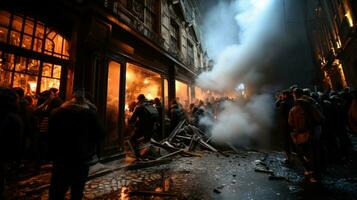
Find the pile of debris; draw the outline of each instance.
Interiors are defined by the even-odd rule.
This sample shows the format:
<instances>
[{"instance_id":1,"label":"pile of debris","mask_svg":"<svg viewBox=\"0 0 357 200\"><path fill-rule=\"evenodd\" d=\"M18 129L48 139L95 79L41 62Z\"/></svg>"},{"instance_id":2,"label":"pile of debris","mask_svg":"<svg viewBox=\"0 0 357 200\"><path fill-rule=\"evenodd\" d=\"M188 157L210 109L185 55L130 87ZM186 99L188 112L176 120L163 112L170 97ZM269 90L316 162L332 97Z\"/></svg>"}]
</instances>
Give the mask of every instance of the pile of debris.
<instances>
[{"instance_id":1,"label":"pile of debris","mask_svg":"<svg viewBox=\"0 0 357 200\"><path fill-rule=\"evenodd\" d=\"M203 132L198 128L190 124L186 120L182 120L176 127L167 138L160 142L156 142L155 140L151 140L151 144L158 147L162 148L170 152L177 154L181 154L193 156L200 156L199 154L193 153L194 149L201 148L214 152L223 153L216 149L216 148L209 144L211 137L209 137Z\"/></svg>"},{"instance_id":2,"label":"pile of debris","mask_svg":"<svg viewBox=\"0 0 357 200\"><path fill-rule=\"evenodd\" d=\"M197 149L204 149L221 154L227 156L226 154L209 144L211 137L209 137L202 131L198 128L189 123L185 120L182 120L171 133L167 138L159 142L151 138L150 144L146 144L142 149L152 149L152 147L163 149L169 153L160 156L153 159L144 161L142 160L136 162L131 168L137 168L136 166L144 167L148 165L148 167L157 164L163 164L170 160L170 158L176 155L189 156L201 157L201 155L194 152ZM129 144L130 149L133 151L131 145Z\"/></svg>"}]
</instances>

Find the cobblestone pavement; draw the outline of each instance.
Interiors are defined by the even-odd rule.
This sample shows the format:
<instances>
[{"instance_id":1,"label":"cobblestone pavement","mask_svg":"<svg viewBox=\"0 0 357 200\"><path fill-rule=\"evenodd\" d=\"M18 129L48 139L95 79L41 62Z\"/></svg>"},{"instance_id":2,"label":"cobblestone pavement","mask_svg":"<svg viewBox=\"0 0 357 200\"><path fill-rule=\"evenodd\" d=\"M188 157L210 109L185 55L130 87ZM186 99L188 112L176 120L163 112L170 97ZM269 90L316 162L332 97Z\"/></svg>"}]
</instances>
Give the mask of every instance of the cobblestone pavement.
<instances>
[{"instance_id":1,"label":"cobblestone pavement","mask_svg":"<svg viewBox=\"0 0 357 200\"><path fill-rule=\"evenodd\" d=\"M111 172L88 181L85 187L84 199L304 199L308 198L323 199L357 199L357 192L356 155L352 160L339 165L334 165L329 168L328 173L324 178L321 185L315 185L307 184L302 176L302 169L296 160L289 169L283 163L284 157L281 152L242 151L238 153L228 152L229 157L225 157L219 154L201 151L202 157L184 157L176 156L172 163L143 169L133 170L118 169L124 162L119 160L103 165L96 165L94 170L100 171L117 168ZM48 199L48 185L50 176L49 172L41 174L12 184L12 199ZM269 174L254 171L254 166L262 160L277 177L284 178L269 179ZM148 194L154 192L161 192L159 196Z\"/></svg>"}]
</instances>

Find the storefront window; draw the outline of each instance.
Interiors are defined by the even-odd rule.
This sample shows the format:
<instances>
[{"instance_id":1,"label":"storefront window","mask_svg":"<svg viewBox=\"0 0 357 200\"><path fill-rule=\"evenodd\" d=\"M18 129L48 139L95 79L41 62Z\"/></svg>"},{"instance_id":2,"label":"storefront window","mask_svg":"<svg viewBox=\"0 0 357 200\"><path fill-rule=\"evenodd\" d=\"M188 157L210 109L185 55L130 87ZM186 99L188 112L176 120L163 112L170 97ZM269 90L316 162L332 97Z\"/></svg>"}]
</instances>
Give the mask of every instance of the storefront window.
<instances>
[{"instance_id":1,"label":"storefront window","mask_svg":"<svg viewBox=\"0 0 357 200\"><path fill-rule=\"evenodd\" d=\"M107 91L107 95L106 118L106 124L108 132L108 134L106 138L105 139L105 148L114 148L119 144L118 139L119 141L119 127L120 129L119 122L119 102L120 94L119 96L120 84L120 64L116 62L112 61L110 61L108 69Z\"/></svg>"},{"instance_id":2,"label":"storefront window","mask_svg":"<svg viewBox=\"0 0 357 200\"><path fill-rule=\"evenodd\" d=\"M45 63L41 61L36 59L32 59L20 56L16 56L13 54L2 53L1 58L2 62L0 66L0 70L1 74L0 79L0 85L8 87L20 87L24 89L27 95L35 95L38 87L37 85L37 81L39 78L41 79L39 88L40 92L42 92L51 88L55 88L59 89L60 85L60 79L62 70L62 66L49 63ZM39 76L39 71L41 67L42 63L42 76Z\"/></svg>"},{"instance_id":3,"label":"storefront window","mask_svg":"<svg viewBox=\"0 0 357 200\"><path fill-rule=\"evenodd\" d=\"M154 98L158 98L162 101L162 79L160 74L142 68L136 65L132 64L127 64L126 79L125 105L126 123L132 112L135 105L136 99L139 94L144 94L148 100L153 100Z\"/></svg>"},{"instance_id":4,"label":"storefront window","mask_svg":"<svg viewBox=\"0 0 357 200\"><path fill-rule=\"evenodd\" d=\"M204 98L204 93L202 89L198 87L195 87L195 97L196 101L202 100L203 102Z\"/></svg>"},{"instance_id":5,"label":"storefront window","mask_svg":"<svg viewBox=\"0 0 357 200\"><path fill-rule=\"evenodd\" d=\"M20 47L27 50L34 51L42 54L44 53L65 60L69 60L69 48L68 41L61 35L51 28L38 21L25 16L19 15L5 11L0 11L0 42L6 43L10 45ZM20 87L24 89L27 95L34 95L38 92L42 92L51 88L55 88L59 89L62 70L62 66L51 63L45 62L40 58L35 59L30 57L32 52L26 53L27 56L20 56L15 53L11 53L1 52L0 74L0 85L10 87ZM44 49L43 47L44 41L46 44Z\"/></svg>"},{"instance_id":6,"label":"storefront window","mask_svg":"<svg viewBox=\"0 0 357 200\"><path fill-rule=\"evenodd\" d=\"M188 85L182 82L176 80L175 82L176 90L176 100L185 108L183 109L187 109L189 106L190 101L189 100L189 96L188 91L189 93Z\"/></svg>"},{"instance_id":7,"label":"storefront window","mask_svg":"<svg viewBox=\"0 0 357 200\"><path fill-rule=\"evenodd\" d=\"M23 89L24 89L26 95L29 95L34 96L36 92L37 78L37 76L27 75L29 74L18 73L14 73L14 75L12 87L20 87Z\"/></svg>"},{"instance_id":8,"label":"storefront window","mask_svg":"<svg viewBox=\"0 0 357 200\"><path fill-rule=\"evenodd\" d=\"M46 26L39 21L35 21L30 18L13 14L12 13L13 17L11 22L11 13L4 11L0 11L0 41L16 46L20 46L26 49L32 50L54 56L59 58L69 60L69 45L67 40L62 37L58 32L51 28ZM45 41L45 47L43 50L42 45ZM10 36L8 39L7 36L10 30Z\"/></svg>"}]
</instances>

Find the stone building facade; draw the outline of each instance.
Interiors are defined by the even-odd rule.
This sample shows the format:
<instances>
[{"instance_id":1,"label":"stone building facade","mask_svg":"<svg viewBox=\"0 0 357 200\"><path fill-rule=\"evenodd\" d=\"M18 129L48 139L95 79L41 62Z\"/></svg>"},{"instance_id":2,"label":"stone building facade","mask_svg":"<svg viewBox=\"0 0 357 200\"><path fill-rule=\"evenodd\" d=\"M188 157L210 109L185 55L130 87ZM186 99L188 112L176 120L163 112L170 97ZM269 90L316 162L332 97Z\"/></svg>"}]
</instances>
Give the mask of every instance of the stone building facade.
<instances>
[{"instance_id":1,"label":"stone building facade","mask_svg":"<svg viewBox=\"0 0 357 200\"><path fill-rule=\"evenodd\" d=\"M123 151L125 141L130 135L130 128L127 124L127 119L131 115L133 102L138 94L142 93L149 99L159 98L163 104L163 116L168 109L171 99L178 98L183 106L188 106L194 99L199 88L195 87L194 80L207 61L201 43L201 34L197 22L200 16L196 0L57 0L53 1L37 0L0 1L0 85L10 87L23 87L26 94L34 97L40 93L52 87L59 88L62 99L70 99L74 88L85 88L88 95L97 106L98 110L106 124L107 134L101 148L103 157L116 155Z\"/></svg>"},{"instance_id":2,"label":"stone building facade","mask_svg":"<svg viewBox=\"0 0 357 200\"><path fill-rule=\"evenodd\" d=\"M356 88L357 86L357 57L354 55L357 50L356 23L356 5L355 1L345 0L317 1L306 1L306 17L308 32L314 54L316 64L320 70L320 80L325 89L330 88L335 90L350 86Z\"/></svg>"}]
</instances>

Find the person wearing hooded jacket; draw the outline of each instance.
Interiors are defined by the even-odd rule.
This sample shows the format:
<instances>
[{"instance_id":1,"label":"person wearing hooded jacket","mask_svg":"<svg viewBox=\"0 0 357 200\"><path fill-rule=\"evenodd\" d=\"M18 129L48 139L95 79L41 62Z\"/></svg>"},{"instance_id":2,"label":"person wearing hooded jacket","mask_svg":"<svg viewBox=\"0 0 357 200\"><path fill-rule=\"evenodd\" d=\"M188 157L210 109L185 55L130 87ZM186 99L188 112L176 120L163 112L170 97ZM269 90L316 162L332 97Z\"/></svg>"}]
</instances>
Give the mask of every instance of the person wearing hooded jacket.
<instances>
[{"instance_id":1,"label":"person wearing hooded jacket","mask_svg":"<svg viewBox=\"0 0 357 200\"><path fill-rule=\"evenodd\" d=\"M51 183L49 193L49 200L58 199L63 200L69 187L71 187L71 199L82 199L85 184L89 171L89 163L93 158L96 153L96 148L104 135L103 126L95 109L95 106L84 97L84 92L79 90L74 93L74 98L71 100L66 102L52 112L49 119L50 154L53 164Z\"/></svg>"}]
</instances>

